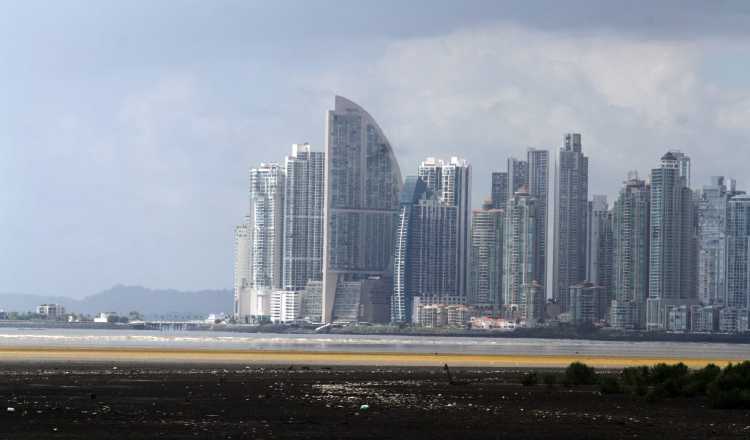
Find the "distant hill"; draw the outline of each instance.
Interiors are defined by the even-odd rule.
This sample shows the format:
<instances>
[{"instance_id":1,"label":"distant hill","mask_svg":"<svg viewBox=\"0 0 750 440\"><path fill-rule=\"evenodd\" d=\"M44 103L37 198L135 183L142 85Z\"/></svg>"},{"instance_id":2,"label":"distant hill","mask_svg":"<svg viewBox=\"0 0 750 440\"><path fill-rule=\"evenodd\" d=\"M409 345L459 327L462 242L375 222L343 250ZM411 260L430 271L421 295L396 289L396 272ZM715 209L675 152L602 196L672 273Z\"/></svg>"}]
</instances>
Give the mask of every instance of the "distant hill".
<instances>
[{"instance_id":1,"label":"distant hill","mask_svg":"<svg viewBox=\"0 0 750 440\"><path fill-rule=\"evenodd\" d=\"M152 289L139 286L117 285L109 289L79 300L65 297L19 294L0 294L0 309L19 312L34 311L39 304L48 303L56 303L64 305L67 311L92 315L107 311L125 315L132 311L139 311L148 319L203 317L210 313L231 313L233 306L233 294L231 290L215 290L187 291Z\"/></svg>"}]
</instances>

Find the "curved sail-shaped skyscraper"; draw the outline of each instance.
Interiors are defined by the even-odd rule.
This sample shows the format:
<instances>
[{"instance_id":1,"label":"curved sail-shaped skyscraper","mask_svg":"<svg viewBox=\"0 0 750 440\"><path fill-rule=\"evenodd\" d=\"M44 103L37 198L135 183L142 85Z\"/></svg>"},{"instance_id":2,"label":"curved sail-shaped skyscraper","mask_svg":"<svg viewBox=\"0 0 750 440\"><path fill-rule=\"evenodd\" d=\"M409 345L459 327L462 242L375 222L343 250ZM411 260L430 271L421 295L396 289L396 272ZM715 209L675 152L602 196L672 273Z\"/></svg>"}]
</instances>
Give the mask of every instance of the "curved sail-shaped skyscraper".
<instances>
[{"instance_id":1,"label":"curved sail-shaped skyscraper","mask_svg":"<svg viewBox=\"0 0 750 440\"><path fill-rule=\"evenodd\" d=\"M399 194L402 184L402 177L390 143L376 122L362 107L344 97L336 96L334 110L328 111L326 127L325 199L324 218L323 282L322 312L324 322L359 320L367 306L361 303L363 298L380 297L392 288L392 262L394 237L399 207Z\"/></svg>"}]
</instances>

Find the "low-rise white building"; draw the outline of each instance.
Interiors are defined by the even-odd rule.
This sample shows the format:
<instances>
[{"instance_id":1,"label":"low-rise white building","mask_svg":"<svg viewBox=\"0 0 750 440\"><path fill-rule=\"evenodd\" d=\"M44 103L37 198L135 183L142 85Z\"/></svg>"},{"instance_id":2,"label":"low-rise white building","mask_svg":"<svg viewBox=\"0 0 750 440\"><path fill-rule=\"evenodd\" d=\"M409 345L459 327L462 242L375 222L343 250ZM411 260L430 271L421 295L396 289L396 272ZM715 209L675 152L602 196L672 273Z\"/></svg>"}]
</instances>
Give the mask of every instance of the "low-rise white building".
<instances>
[{"instance_id":1,"label":"low-rise white building","mask_svg":"<svg viewBox=\"0 0 750 440\"><path fill-rule=\"evenodd\" d=\"M475 329L494 330L507 330L505 331L513 330L517 327L517 323L512 320L507 320L502 318L482 317L475 317L470 320L471 328Z\"/></svg>"},{"instance_id":2,"label":"low-rise white building","mask_svg":"<svg viewBox=\"0 0 750 440\"><path fill-rule=\"evenodd\" d=\"M102 312L96 317L92 320L96 323L108 323L111 317L115 316L115 312Z\"/></svg>"},{"instance_id":3,"label":"low-rise white building","mask_svg":"<svg viewBox=\"0 0 750 440\"><path fill-rule=\"evenodd\" d=\"M48 319L62 319L65 314L65 309L62 305L58 304L42 304L37 307L37 314L41 315Z\"/></svg>"},{"instance_id":4,"label":"low-rise white building","mask_svg":"<svg viewBox=\"0 0 750 440\"><path fill-rule=\"evenodd\" d=\"M296 321L300 319L302 294L301 292L278 290L272 293L271 298L271 320L275 323L286 323Z\"/></svg>"},{"instance_id":5,"label":"low-rise white building","mask_svg":"<svg viewBox=\"0 0 750 440\"><path fill-rule=\"evenodd\" d=\"M472 308L464 304L419 304L415 309L417 323L421 326L429 328L446 327L464 327L468 325L472 312Z\"/></svg>"}]
</instances>

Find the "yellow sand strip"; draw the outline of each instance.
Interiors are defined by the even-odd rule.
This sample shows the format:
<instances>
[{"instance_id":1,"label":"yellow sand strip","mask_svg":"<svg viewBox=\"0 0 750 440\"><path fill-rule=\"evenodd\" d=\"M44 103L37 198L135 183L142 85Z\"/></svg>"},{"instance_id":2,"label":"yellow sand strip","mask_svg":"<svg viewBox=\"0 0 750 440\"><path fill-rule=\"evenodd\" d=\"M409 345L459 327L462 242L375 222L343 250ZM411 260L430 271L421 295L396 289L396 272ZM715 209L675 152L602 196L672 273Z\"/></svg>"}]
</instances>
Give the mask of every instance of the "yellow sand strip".
<instances>
[{"instance_id":1,"label":"yellow sand strip","mask_svg":"<svg viewBox=\"0 0 750 440\"><path fill-rule=\"evenodd\" d=\"M418 354L406 353L376 353L275 351L161 349L125 348L30 348L0 347L0 363L18 361L31 362L58 361L73 362L77 361L154 362L198 364L213 363L282 364L376 366L441 366L446 363L452 366L491 367L563 367L574 361L580 361L599 368L619 368L627 366L650 365L662 362L667 363L683 362L691 367L701 367L711 363L723 366L730 362L738 362L742 359L684 359L669 357L650 358L642 357L541 355L537 356L509 355Z\"/></svg>"}]
</instances>

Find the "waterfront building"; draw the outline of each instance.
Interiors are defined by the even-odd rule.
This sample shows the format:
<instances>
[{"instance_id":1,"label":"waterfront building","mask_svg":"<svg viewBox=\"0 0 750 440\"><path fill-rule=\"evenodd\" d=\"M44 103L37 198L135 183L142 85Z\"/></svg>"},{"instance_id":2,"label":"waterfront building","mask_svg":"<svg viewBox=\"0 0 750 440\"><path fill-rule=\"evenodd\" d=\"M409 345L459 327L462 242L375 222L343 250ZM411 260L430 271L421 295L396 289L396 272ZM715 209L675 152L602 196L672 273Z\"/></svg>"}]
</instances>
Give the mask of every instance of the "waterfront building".
<instances>
[{"instance_id":1,"label":"waterfront building","mask_svg":"<svg viewBox=\"0 0 750 440\"><path fill-rule=\"evenodd\" d=\"M505 209L508 198L508 172L493 172L491 176L491 193L492 207L495 209Z\"/></svg>"},{"instance_id":2,"label":"waterfront building","mask_svg":"<svg viewBox=\"0 0 750 440\"><path fill-rule=\"evenodd\" d=\"M416 309L416 323L423 327L430 328L450 327L459 328L466 328L471 318L472 308L462 304L445 304L437 303L435 304L419 304Z\"/></svg>"},{"instance_id":3,"label":"waterfront building","mask_svg":"<svg viewBox=\"0 0 750 440\"><path fill-rule=\"evenodd\" d=\"M664 329L673 332L678 332L682 333L689 332L691 319L690 313L691 309L691 305L687 304L679 304L666 302L668 303L664 303L666 320L665 319Z\"/></svg>"},{"instance_id":4,"label":"waterfront building","mask_svg":"<svg viewBox=\"0 0 750 440\"><path fill-rule=\"evenodd\" d=\"M437 328L447 326L447 315L442 305L434 304L436 305L419 305L416 309L416 321L418 325L427 328Z\"/></svg>"},{"instance_id":5,"label":"waterfront building","mask_svg":"<svg viewBox=\"0 0 750 440\"><path fill-rule=\"evenodd\" d=\"M267 164L263 163L257 168L253 168L250 172L250 192L251 208L249 225L251 234L251 285L256 289L273 289L281 286L282 249L284 177L283 170L278 164L272 163Z\"/></svg>"},{"instance_id":6,"label":"waterfront building","mask_svg":"<svg viewBox=\"0 0 750 440\"><path fill-rule=\"evenodd\" d=\"M234 245L234 318L239 321L245 321L249 320L251 316L250 307L251 302L250 279L250 235L248 226L249 220L249 216L244 223L235 227Z\"/></svg>"},{"instance_id":7,"label":"waterfront building","mask_svg":"<svg viewBox=\"0 0 750 440\"><path fill-rule=\"evenodd\" d=\"M248 222L248 230L250 242L250 306L248 315L254 320L261 320L268 319L270 312L270 301L272 291L281 287L283 232L283 212L284 178L283 168L275 163L263 163L258 167L250 170L250 214Z\"/></svg>"},{"instance_id":8,"label":"waterfront building","mask_svg":"<svg viewBox=\"0 0 750 440\"><path fill-rule=\"evenodd\" d=\"M458 291L458 295L464 297L468 296L469 278L468 268L470 247L470 237L469 232L471 217L471 167L466 160L456 157L452 157L443 167L442 188L442 200L444 205L455 207L457 217L456 230L456 259Z\"/></svg>"},{"instance_id":9,"label":"waterfront building","mask_svg":"<svg viewBox=\"0 0 750 440\"><path fill-rule=\"evenodd\" d=\"M559 303L563 313L568 311L569 288L585 280L586 274L586 258L588 195L588 158L582 153L581 135L577 133L565 134L564 143L559 153L556 168L554 214L554 232L553 243L551 296Z\"/></svg>"},{"instance_id":10,"label":"waterfront building","mask_svg":"<svg viewBox=\"0 0 750 440\"><path fill-rule=\"evenodd\" d=\"M668 152L661 159L660 167L651 171L650 216L649 296L647 302L647 328L654 330L670 329L667 321L672 319L667 315L671 306L689 306L697 301L697 253L696 238L697 228L692 191L687 186L686 176L681 175L685 160L689 160L683 155L679 161L672 152Z\"/></svg>"},{"instance_id":11,"label":"waterfront building","mask_svg":"<svg viewBox=\"0 0 750 440\"><path fill-rule=\"evenodd\" d=\"M612 286L611 325L616 328L625 329L641 329L645 324L646 300L648 296L650 193L650 188L645 181L638 179L637 173L631 172L619 193L612 210L612 239L613 243Z\"/></svg>"},{"instance_id":12,"label":"waterfront building","mask_svg":"<svg viewBox=\"0 0 750 440\"><path fill-rule=\"evenodd\" d=\"M285 158L285 190L283 216L283 238L282 289L290 291L302 291L310 280L320 281L322 277L323 219L325 153L313 151L310 145L306 143L292 145L292 154Z\"/></svg>"},{"instance_id":13,"label":"waterfront building","mask_svg":"<svg viewBox=\"0 0 750 440\"><path fill-rule=\"evenodd\" d=\"M643 306L640 306L637 302L627 301L623 302L615 299L611 302L609 321L612 328L627 330L632 330L639 329L643 320L643 315L645 312L645 300Z\"/></svg>"},{"instance_id":14,"label":"waterfront building","mask_svg":"<svg viewBox=\"0 0 750 440\"><path fill-rule=\"evenodd\" d=\"M505 215L503 270L503 305L506 315L511 317L526 318L526 298L527 286L533 282L535 273L534 269L536 244L536 200L530 196L526 187L521 187L509 201Z\"/></svg>"},{"instance_id":15,"label":"waterfront building","mask_svg":"<svg viewBox=\"0 0 750 440\"><path fill-rule=\"evenodd\" d=\"M384 324L390 322L390 304L393 288L393 281L392 277L372 276L361 282L361 290L360 307L358 320L363 322Z\"/></svg>"},{"instance_id":16,"label":"waterfront building","mask_svg":"<svg viewBox=\"0 0 750 440\"><path fill-rule=\"evenodd\" d=\"M470 240L469 232L470 220L471 168L467 161L456 157L451 157L449 161L437 160L433 158L428 158L420 164L418 175L424 182L427 188L435 195L442 205L456 208L456 253L457 283L458 295L466 296L468 292L468 263Z\"/></svg>"},{"instance_id":17,"label":"waterfront building","mask_svg":"<svg viewBox=\"0 0 750 440\"><path fill-rule=\"evenodd\" d=\"M726 295L724 303L728 308L745 309L750 308L750 195L740 194L732 197L728 200L726 244L727 269L726 274Z\"/></svg>"},{"instance_id":18,"label":"waterfront building","mask_svg":"<svg viewBox=\"0 0 750 440\"><path fill-rule=\"evenodd\" d=\"M481 209L473 211L471 234L471 254L470 275L471 285L469 299L469 303L473 305L498 310L502 303L502 288L504 224L505 220L504 209L493 209L491 201L485 201Z\"/></svg>"},{"instance_id":19,"label":"waterfront building","mask_svg":"<svg viewBox=\"0 0 750 440\"><path fill-rule=\"evenodd\" d=\"M698 218L698 297L703 304L724 304L726 289L727 260L726 255L727 244L726 240L728 199L736 194L733 180L728 179L729 187L726 187L724 176L713 176L709 185L705 185L700 192L697 209Z\"/></svg>"},{"instance_id":20,"label":"waterfront building","mask_svg":"<svg viewBox=\"0 0 750 440\"><path fill-rule=\"evenodd\" d=\"M570 287L569 292L570 297L569 300L570 307L569 312L571 321L577 325L596 322L606 318L608 306L607 301L608 298L603 288L588 281Z\"/></svg>"},{"instance_id":21,"label":"waterfront building","mask_svg":"<svg viewBox=\"0 0 750 440\"><path fill-rule=\"evenodd\" d=\"M448 306L461 306L465 305L465 298L453 295L442 295L438 296L416 296L412 298L412 304L411 311L412 309L411 322L414 324L420 324L420 316L419 311L420 307L433 305Z\"/></svg>"},{"instance_id":22,"label":"waterfront building","mask_svg":"<svg viewBox=\"0 0 750 440\"><path fill-rule=\"evenodd\" d=\"M458 256L459 231L458 226L458 206L447 203L430 189L420 177L410 175L406 180L400 199L401 203L394 256L393 295L391 299L391 322L406 322L411 314L410 307L414 297L459 296L466 300L459 287L460 262Z\"/></svg>"},{"instance_id":23,"label":"waterfront building","mask_svg":"<svg viewBox=\"0 0 750 440\"><path fill-rule=\"evenodd\" d=\"M314 281L310 280L307 284L302 292L300 310L300 315L303 320L314 323L320 323L322 318L322 281Z\"/></svg>"},{"instance_id":24,"label":"waterfront building","mask_svg":"<svg viewBox=\"0 0 750 440\"><path fill-rule=\"evenodd\" d=\"M737 332L742 333L750 332L750 309L738 309L737 326Z\"/></svg>"},{"instance_id":25,"label":"waterfront building","mask_svg":"<svg viewBox=\"0 0 750 440\"><path fill-rule=\"evenodd\" d=\"M604 294L607 299L606 303L608 308L612 298L611 294L613 263L613 247L612 218L608 206L606 195L594 195L588 206L587 247L587 280L598 286L602 287Z\"/></svg>"},{"instance_id":26,"label":"waterfront building","mask_svg":"<svg viewBox=\"0 0 750 440\"><path fill-rule=\"evenodd\" d=\"M515 330L518 326L516 321L502 318L496 318L484 316L475 316L470 319L469 326L473 329L510 331Z\"/></svg>"},{"instance_id":27,"label":"waterfront building","mask_svg":"<svg viewBox=\"0 0 750 440\"><path fill-rule=\"evenodd\" d=\"M274 290L271 295L271 314L270 318L273 323L291 323L299 320L301 316L301 309L302 293L298 291Z\"/></svg>"},{"instance_id":28,"label":"waterfront building","mask_svg":"<svg viewBox=\"0 0 750 440\"><path fill-rule=\"evenodd\" d=\"M362 282L371 277L392 278L395 235L399 212L399 194L402 184L402 177L391 146L383 132L373 118L360 106L345 98L336 96L334 109L328 112L326 128L324 230L323 265L323 322L357 319L358 313L352 313L352 309L357 311L362 291ZM346 316L337 316L337 310L347 310ZM352 288L352 283L360 286Z\"/></svg>"},{"instance_id":29,"label":"waterfront building","mask_svg":"<svg viewBox=\"0 0 750 440\"><path fill-rule=\"evenodd\" d=\"M525 308L525 314L524 318L526 322L526 326L532 326L545 319L545 306L546 304L545 291L542 285L534 279L531 283L527 283L524 287L525 292L524 294L526 303Z\"/></svg>"},{"instance_id":30,"label":"waterfront building","mask_svg":"<svg viewBox=\"0 0 750 440\"><path fill-rule=\"evenodd\" d=\"M53 304L42 304L37 307L36 313L47 319L58 320L64 318L65 314L65 307L60 304Z\"/></svg>"},{"instance_id":31,"label":"waterfront building","mask_svg":"<svg viewBox=\"0 0 750 440\"><path fill-rule=\"evenodd\" d=\"M719 330L720 311L723 307L714 305L695 305L690 308L690 328L692 333L711 333Z\"/></svg>"},{"instance_id":32,"label":"waterfront building","mask_svg":"<svg viewBox=\"0 0 750 440\"><path fill-rule=\"evenodd\" d=\"M536 200L536 223L535 227L536 239L536 244L534 270L535 271L534 278L543 289L545 289L547 274L547 240L548 218L547 211L549 188L549 151L545 150L531 148L527 150L527 155L529 191L530 196Z\"/></svg>"},{"instance_id":33,"label":"waterfront building","mask_svg":"<svg viewBox=\"0 0 750 440\"><path fill-rule=\"evenodd\" d=\"M424 197L428 197L433 193L427 189L424 180L417 176L407 176L400 194L400 201L399 220L397 225L396 240L394 251L394 284L391 302L391 321L395 323L407 322L412 314L411 307L415 288L416 278L412 272L413 261L417 254L412 242L415 238L415 226L416 207Z\"/></svg>"}]
</instances>

